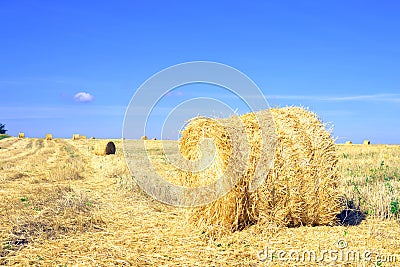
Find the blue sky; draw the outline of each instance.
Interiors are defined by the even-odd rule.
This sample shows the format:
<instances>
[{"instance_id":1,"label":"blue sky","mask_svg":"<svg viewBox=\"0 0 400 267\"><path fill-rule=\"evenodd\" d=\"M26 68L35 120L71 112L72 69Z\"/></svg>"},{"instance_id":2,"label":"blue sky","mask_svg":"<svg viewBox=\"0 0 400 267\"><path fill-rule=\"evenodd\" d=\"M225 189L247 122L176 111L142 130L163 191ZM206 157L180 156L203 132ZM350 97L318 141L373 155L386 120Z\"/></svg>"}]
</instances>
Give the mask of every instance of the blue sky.
<instances>
[{"instance_id":1,"label":"blue sky","mask_svg":"<svg viewBox=\"0 0 400 267\"><path fill-rule=\"evenodd\" d=\"M308 107L334 126L333 134L339 143L351 140L357 143L369 138L373 143L400 143L400 5L397 1L251 1L245 2L223 1L0 1L0 123L6 124L9 134L16 135L20 130L30 137L42 137L49 131L56 137L71 137L74 132L101 138L120 138L125 110L137 88L151 76L165 68L179 63L197 60L214 61L229 65L243 72L259 86L271 106L302 105ZM204 96L218 99L240 113L247 112L240 101L212 86L189 85L177 89L160 101L158 111L149 121L148 135L158 137L165 115L175 106L192 97ZM166 137L175 138L177 133L170 129ZM200 104L198 114L205 112L204 105ZM220 110L208 110L218 116Z\"/></svg>"}]
</instances>

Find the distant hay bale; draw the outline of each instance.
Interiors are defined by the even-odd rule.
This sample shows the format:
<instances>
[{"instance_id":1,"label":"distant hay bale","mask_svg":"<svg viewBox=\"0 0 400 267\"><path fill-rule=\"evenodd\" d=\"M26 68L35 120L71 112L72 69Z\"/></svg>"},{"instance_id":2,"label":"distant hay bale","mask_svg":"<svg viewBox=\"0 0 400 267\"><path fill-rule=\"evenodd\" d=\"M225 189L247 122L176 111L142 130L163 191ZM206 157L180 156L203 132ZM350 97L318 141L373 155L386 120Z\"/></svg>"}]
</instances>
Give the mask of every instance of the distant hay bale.
<instances>
[{"instance_id":1,"label":"distant hay bale","mask_svg":"<svg viewBox=\"0 0 400 267\"><path fill-rule=\"evenodd\" d=\"M352 141L345 141L347 142L344 144L349 145L353 144Z\"/></svg>"},{"instance_id":2,"label":"distant hay bale","mask_svg":"<svg viewBox=\"0 0 400 267\"><path fill-rule=\"evenodd\" d=\"M143 136L142 135L141 140L148 140L148 137L147 136Z\"/></svg>"},{"instance_id":3,"label":"distant hay bale","mask_svg":"<svg viewBox=\"0 0 400 267\"><path fill-rule=\"evenodd\" d=\"M80 139L84 139L83 140L87 139L86 135L82 135L81 134Z\"/></svg>"},{"instance_id":4,"label":"distant hay bale","mask_svg":"<svg viewBox=\"0 0 400 267\"><path fill-rule=\"evenodd\" d=\"M46 135L45 139L48 140L52 140L53 139L53 135L51 134L46 134Z\"/></svg>"},{"instance_id":5,"label":"distant hay bale","mask_svg":"<svg viewBox=\"0 0 400 267\"><path fill-rule=\"evenodd\" d=\"M231 231L240 230L251 224L257 223L264 224L275 223L282 226L319 225L332 225L336 220L336 216L341 210L340 198L337 187L338 179L337 160L334 141L325 126L315 114L302 108L294 107L270 109L270 115L264 111L250 113L240 116L247 134L247 140L250 150L246 173L239 177L235 186L226 195L207 205L193 208L190 215L191 219L197 226ZM207 156L201 154L199 148L204 138L211 138L217 152L213 163L205 169L196 172L185 170L180 170L177 180L171 182L190 187L197 187L209 184L210 180L214 180L227 170L229 164L239 164L236 158L242 155L231 155L232 142L240 143L245 140L231 140L227 132L235 132L234 117L226 119L212 119L200 117L191 120L182 132L179 146L182 154L186 159L195 160ZM260 127L257 121L257 117L265 118L272 115L275 128L276 144L272 170L265 174L265 179L256 191L250 192L249 187L250 181L255 173L261 147L261 136ZM261 123L268 126L271 120L264 119ZM229 177L236 175L233 170Z\"/></svg>"},{"instance_id":6,"label":"distant hay bale","mask_svg":"<svg viewBox=\"0 0 400 267\"><path fill-rule=\"evenodd\" d=\"M22 139L25 138L25 134L23 132L19 132L18 137L18 138Z\"/></svg>"},{"instance_id":7,"label":"distant hay bale","mask_svg":"<svg viewBox=\"0 0 400 267\"><path fill-rule=\"evenodd\" d=\"M158 140L156 138L152 138L151 140Z\"/></svg>"},{"instance_id":8,"label":"distant hay bale","mask_svg":"<svg viewBox=\"0 0 400 267\"><path fill-rule=\"evenodd\" d=\"M96 138L94 137L90 137L91 140L94 140Z\"/></svg>"},{"instance_id":9,"label":"distant hay bale","mask_svg":"<svg viewBox=\"0 0 400 267\"><path fill-rule=\"evenodd\" d=\"M116 148L115 144L111 141L99 141L95 146L94 151L95 155L99 155L103 156L113 154L117 153L116 152Z\"/></svg>"},{"instance_id":10,"label":"distant hay bale","mask_svg":"<svg viewBox=\"0 0 400 267\"><path fill-rule=\"evenodd\" d=\"M75 140L79 140L80 139L80 135L78 134L73 134L73 135L72 139Z\"/></svg>"},{"instance_id":11,"label":"distant hay bale","mask_svg":"<svg viewBox=\"0 0 400 267\"><path fill-rule=\"evenodd\" d=\"M371 144L370 140L364 140L363 144L366 145L370 145Z\"/></svg>"}]
</instances>

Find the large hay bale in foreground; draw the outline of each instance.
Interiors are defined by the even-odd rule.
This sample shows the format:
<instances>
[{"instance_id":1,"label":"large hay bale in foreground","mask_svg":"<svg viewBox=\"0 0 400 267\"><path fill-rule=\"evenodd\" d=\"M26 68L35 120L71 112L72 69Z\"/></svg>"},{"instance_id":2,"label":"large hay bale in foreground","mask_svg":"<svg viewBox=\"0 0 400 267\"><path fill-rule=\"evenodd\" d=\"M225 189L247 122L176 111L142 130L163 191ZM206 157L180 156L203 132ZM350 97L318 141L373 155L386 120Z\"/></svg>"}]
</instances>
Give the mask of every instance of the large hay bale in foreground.
<instances>
[{"instance_id":1,"label":"large hay bale in foreground","mask_svg":"<svg viewBox=\"0 0 400 267\"><path fill-rule=\"evenodd\" d=\"M48 140L52 140L53 139L53 135L51 134L46 134L45 139Z\"/></svg>"},{"instance_id":2,"label":"large hay bale in foreground","mask_svg":"<svg viewBox=\"0 0 400 267\"><path fill-rule=\"evenodd\" d=\"M80 139L80 135L78 134L73 134L72 139L73 140L79 140Z\"/></svg>"},{"instance_id":3,"label":"large hay bale in foreground","mask_svg":"<svg viewBox=\"0 0 400 267\"><path fill-rule=\"evenodd\" d=\"M371 144L370 140L364 140L363 144L366 145L370 145Z\"/></svg>"},{"instance_id":4,"label":"large hay bale in foreground","mask_svg":"<svg viewBox=\"0 0 400 267\"><path fill-rule=\"evenodd\" d=\"M95 155L99 155L103 156L113 154L117 153L116 152L116 148L115 144L111 141L100 141L98 142L97 142L94 148L94 151Z\"/></svg>"},{"instance_id":5,"label":"large hay bale in foreground","mask_svg":"<svg viewBox=\"0 0 400 267\"><path fill-rule=\"evenodd\" d=\"M18 138L22 139L25 138L25 134L23 132L19 132L18 137Z\"/></svg>"},{"instance_id":6,"label":"large hay bale in foreground","mask_svg":"<svg viewBox=\"0 0 400 267\"><path fill-rule=\"evenodd\" d=\"M333 224L341 208L337 187L338 173L336 166L337 160L335 152L335 143L323 124L315 114L302 108L292 107L270 109L275 127L276 144L272 170L265 174L265 179L257 190L251 192L249 183L253 176L259 159L261 134L257 117L269 116L267 112L250 113L240 116L247 133L247 140L250 150L245 174L237 177L238 181L231 191L224 196L209 204L194 208L190 217L197 225L232 231L243 229L247 226L255 223L266 224L274 223L285 226L314 225L326 225ZM178 184L190 187L196 187L209 184L227 170L229 162L233 161L233 165L241 163L235 162L237 156L230 156L233 141L246 142L246 140L231 140L226 127L220 122L232 120L234 117L226 119L213 119L201 117L190 121L183 131L180 141L180 149L182 154L186 159L193 160L200 159L199 148L205 138L211 138L217 150L214 163L204 170L196 172L181 170L179 174ZM260 123L269 123L270 119Z\"/></svg>"}]
</instances>

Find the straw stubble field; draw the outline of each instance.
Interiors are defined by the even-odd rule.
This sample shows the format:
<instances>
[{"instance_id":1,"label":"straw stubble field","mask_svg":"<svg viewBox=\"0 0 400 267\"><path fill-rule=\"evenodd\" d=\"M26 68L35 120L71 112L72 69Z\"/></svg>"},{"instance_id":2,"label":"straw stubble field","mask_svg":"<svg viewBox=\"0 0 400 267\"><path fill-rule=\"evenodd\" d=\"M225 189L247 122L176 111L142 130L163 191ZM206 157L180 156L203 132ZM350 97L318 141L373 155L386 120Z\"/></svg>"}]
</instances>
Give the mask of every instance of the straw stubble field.
<instances>
[{"instance_id":1,"label":"straw stubble field","mask_svg":"<svg viewBox=\"0 0 400 267\"><path fill-rule=\"evenodd\" d=\"M337 146L340 174L339 189L350 209L341 215L344 225L307 227L282 227L253 224L242 230L216 237L212 237L190 222L188 210L160 204L140 191L130 177L122 152L121 140L112 140L116 146L116 155L99 156L92 153L97 143L103 140L24 139L8 138L0 141L0 234L1 241L0 254L0 265L85 266L108 266L112 265L131 266L320 266L330 265L329 260L318 263L312 261L281 261L275 254L261 262L258 253L274 250L291 251L315 251L320 258L322 252L332 250L370 251L373 261L378 254L382 256L398 255L396 259L390 257L391 263L384 263L380 266L400 266L399 208L400 166L400 146L372 145ZM158 147L158 141L146 141L157 170L171 175L171 170L163 167L166 163L165 155ZM374 266L372 262L361 262L349 261L349 266ZM342 264L340 257L335 263Z\"/></svg>"}]
</instances>

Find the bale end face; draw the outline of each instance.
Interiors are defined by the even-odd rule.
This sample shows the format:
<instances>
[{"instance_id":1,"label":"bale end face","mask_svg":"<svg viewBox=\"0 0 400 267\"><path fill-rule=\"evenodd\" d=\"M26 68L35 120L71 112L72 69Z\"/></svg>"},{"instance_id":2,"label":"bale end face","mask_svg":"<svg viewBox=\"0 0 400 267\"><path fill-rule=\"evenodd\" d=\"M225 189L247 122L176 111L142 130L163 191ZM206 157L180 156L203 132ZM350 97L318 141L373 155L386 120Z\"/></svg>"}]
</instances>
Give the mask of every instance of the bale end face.
<instances>
[{"instance_id":1,"label":"bale end face","mask_svg":"<svg viewBox=\"0 0 400 267\"><path fill-rule=\"evenodd\" d=\"M106 155L115 154L116 152L116 148L114 143L112 142L108 142L106 146Z\"/></svg>"}]
</instances>

